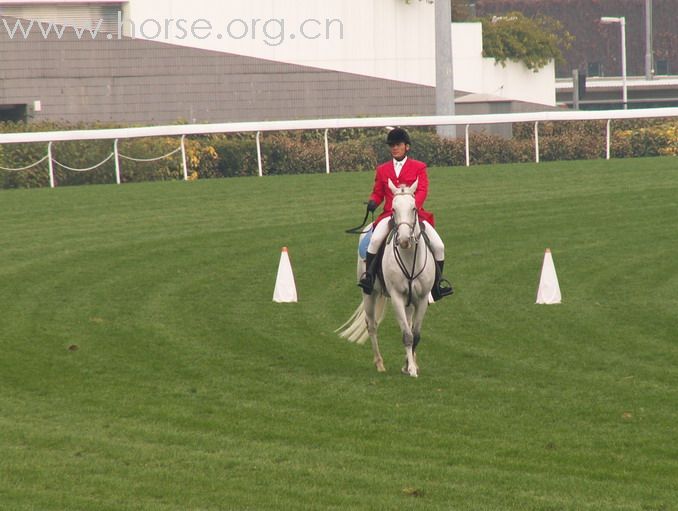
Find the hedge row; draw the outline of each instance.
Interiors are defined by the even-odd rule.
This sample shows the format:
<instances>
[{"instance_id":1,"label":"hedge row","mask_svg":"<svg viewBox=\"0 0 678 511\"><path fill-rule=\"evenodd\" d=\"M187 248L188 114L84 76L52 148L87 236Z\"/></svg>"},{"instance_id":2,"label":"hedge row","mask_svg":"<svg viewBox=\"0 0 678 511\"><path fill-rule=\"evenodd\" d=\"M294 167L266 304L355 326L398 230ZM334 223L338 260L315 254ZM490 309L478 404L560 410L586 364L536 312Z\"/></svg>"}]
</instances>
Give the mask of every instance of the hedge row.
<instances>
[{"instance_id":1,"label":"hedge row","mask_svg":"<svg viewBox=\"0 0 678 511\"><path fill-rule=\"evenodd\" d=\"M254 134L223 134L187 138L186 147L188 169L191 179L219 177L249 176L258 174L256 143ZM325 171L324 132L320 131L262 133L261 139L262 161L264 174L319 173ZM602 121L539 123L540 160L600 159L605 156L606 123ZM113 141L74 141L53 143L55 181L60 185L115 183L115 165L112 157L97 170L84 172L65 169L61 164L77 169L89 168L109 157L113 150ZM615 157L632 157L666 155L678 155L678 119L615 122L611 144L611 154ZM330 135L329 151L332 171L369 171L389 157L384 131L377 129L345 129L333 131ZM514 138L506 139L481 132L470 135L470 158L474 165L534 161L534 124L514 124ZM425 161L431 166L460 166L465 164L464 139L440 139L432 128L412 128L410 133L413 140L412 157ZM181 152L167 158L151 162L138 162L124 158L120 160L122 182L180 179L183 175ZM154 137L119 141L119 153L138 159L156 158L179 148L179 139L175 137ZM45 157L47 149L46 144L8 144L0 147L0 167L17 168L25 167ZM48 162L44 161L32 169L17 171L0 171L0 183L3 188L34 187L49 186ZM93 129L115 127L108 125L63 125L52 123L18 124L0 122L0 132L43 131L70 129Z\"/></svg>"}]
</instances>

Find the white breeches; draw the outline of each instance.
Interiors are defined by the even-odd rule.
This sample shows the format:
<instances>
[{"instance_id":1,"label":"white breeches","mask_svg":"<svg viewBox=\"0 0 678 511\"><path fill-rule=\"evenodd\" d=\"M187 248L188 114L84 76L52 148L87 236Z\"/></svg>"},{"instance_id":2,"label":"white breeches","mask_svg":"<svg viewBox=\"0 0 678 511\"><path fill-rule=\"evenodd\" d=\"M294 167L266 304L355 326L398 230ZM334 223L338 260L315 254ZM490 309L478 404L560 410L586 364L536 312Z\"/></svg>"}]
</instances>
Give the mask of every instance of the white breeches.
<instances>
[{"instance_id":1,"label":"white breeches","mask_svg":"<svg viewBox=\"0 0 678 511\"><path fill-rule=\"evenodd\" d=\"M369 253L376 254L389 231L389 218L383 218L374 228L368 248ZM445 256L445 248L442 240L434 228L426 221L422 221L425 226L425 231L430 241L432 250L435 260L440 261L444 260Z\"/></svg>"}]
</instances>

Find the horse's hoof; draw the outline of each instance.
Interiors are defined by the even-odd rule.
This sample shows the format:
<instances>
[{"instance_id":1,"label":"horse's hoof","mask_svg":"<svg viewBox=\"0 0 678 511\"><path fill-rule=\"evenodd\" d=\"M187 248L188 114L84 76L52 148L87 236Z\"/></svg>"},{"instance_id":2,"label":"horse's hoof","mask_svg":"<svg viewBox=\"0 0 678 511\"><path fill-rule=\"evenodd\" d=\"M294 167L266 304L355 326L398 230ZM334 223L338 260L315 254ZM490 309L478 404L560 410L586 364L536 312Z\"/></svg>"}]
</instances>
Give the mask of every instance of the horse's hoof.
<instances>
[{"instance_id":1,"label":"horse's hoof","mask_svg":"<svg viewBox=\"0 0 678 511\"><path fill-rule=\"evenodd\" d=\"M386 372L386 369L382 361L378 363L375 363L375 364L377 371L381 373Z\"/></svg>"}]
</instances>

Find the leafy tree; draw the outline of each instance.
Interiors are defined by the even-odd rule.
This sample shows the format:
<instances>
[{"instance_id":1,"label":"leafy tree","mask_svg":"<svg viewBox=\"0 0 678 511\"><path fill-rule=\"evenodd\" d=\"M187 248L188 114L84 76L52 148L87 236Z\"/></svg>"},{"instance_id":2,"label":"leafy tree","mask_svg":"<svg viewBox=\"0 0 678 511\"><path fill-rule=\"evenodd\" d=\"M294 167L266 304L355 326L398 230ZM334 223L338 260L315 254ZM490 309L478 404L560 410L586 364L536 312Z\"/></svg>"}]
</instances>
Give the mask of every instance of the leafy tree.
<instances>
[{"instance_id":1,"label":"leafy tree","mask_svg":"<svg viewBox=\"0 0 678 511\"><path fill-rule=\"evenodd\" d=\"M470 4L467 0L452 0L452 22L461 22L470 20L472 16L471 14L472 10Z\"/></svg>"},{"instance_id":2,"label":"leafy tree","mask_svg":"<svg viewBox=\"0 0 678 511\"><path fill-rule=\"evenodd\" d=\"M510 12L500 17L494 16L481 18L483 29L483 43L485 56L492 57L498 62L505 66L507 60L522 62L530 69L536 72L552 60L558 63L564 63L563 51L570 47L574 39L572 35L566 31L560 22L552 18L540 15L530 18L518 12Z\"/></svg>"},{"instance_id":3,"label":"leafy tree","mask_svg":"<svg viewBox=\"0 0 678 511\"><path fill-rule=\"evenodd\" d=\"M451 2L452 21L465 21L471 19L471 3L467 0L446 0ZM411 4L412 0L405 0L405 3ZM436 0L426 0L431 3Z\"/></svg>"}]
</instances>

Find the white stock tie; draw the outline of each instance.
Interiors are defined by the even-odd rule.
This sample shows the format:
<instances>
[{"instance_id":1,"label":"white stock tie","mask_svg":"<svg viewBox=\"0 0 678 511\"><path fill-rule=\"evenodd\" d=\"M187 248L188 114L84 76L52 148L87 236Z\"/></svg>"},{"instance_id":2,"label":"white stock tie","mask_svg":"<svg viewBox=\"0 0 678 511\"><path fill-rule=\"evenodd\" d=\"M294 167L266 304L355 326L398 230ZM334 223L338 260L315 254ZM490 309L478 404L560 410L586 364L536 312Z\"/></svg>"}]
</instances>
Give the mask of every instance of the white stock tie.
<instances>
[{"instance_id":1,"label":"white stock tie","mask_svg":"<svg viewBox=\"0 0 678 511\"><path fill-rule=\"evenodd\" d=\"M395 164L395 173L398 178L400 173L401 172L404 162L402 161L396 161Z\"/></svg>"}]
</instances>

